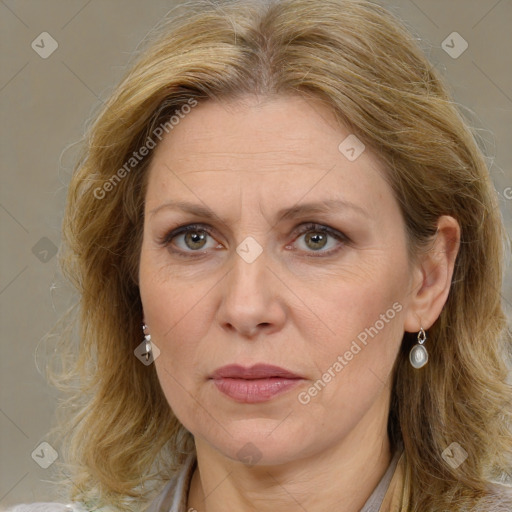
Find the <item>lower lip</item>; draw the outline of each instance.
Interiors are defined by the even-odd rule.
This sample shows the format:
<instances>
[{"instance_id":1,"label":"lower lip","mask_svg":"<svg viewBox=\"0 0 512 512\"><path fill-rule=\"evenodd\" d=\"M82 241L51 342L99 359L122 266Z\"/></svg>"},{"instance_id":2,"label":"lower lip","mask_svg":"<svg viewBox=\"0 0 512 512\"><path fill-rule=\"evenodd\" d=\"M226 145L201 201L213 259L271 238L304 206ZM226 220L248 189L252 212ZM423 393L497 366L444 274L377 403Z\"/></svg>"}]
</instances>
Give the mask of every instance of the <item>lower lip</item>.
<instances>
[{"instance_id":1,"label":"lower lip","mask_svg":"<svg viewBox=\"0 0 512 512\"><path fill-rule=\"evenodd\" d=\"M221 392L238 402L245 403L257 403L264 402L297 386L303 380L299 378L293 379L278 377L273 378L255 379L252 380L246 379L224 378L214 379L214 383Z\"/></svg>"}]
</instances>

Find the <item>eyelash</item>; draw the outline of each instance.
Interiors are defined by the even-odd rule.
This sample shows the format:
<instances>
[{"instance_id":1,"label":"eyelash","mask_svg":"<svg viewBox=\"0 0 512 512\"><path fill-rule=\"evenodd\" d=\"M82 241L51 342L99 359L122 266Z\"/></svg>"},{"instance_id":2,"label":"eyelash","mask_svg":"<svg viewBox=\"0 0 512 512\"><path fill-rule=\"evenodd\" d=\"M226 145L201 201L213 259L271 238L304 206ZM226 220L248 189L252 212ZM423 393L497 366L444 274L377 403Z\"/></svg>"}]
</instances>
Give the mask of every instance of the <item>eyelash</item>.
<instances>
[{"instance_id":1,"label":"eyelash","mask_svg":"<svg viewBox=\"0 0 512 512\"><path fill-rule=\"evenodd\" d=\"M344 234L327 226L311 222L301 225L301 230L297 233L296 238L297 238L311 231L318 232L329 235L345 245L350 243L350 239ZM160 243L165 247L170 247L171 241L178 236L189 232L200 231L206 232L209 236L213 237L209 226L201 224L189 224L172 230L164 236ZM183 251L180 249L169 249L180 257L188 258L193 257L200 257L204 255L205 251ZM340 250L340 246L326 251L305 251L311 253L307 257L326 257L332 255ZM198 253L196 256L190 256L194 253Z\"/></svg>"}]
</instances>

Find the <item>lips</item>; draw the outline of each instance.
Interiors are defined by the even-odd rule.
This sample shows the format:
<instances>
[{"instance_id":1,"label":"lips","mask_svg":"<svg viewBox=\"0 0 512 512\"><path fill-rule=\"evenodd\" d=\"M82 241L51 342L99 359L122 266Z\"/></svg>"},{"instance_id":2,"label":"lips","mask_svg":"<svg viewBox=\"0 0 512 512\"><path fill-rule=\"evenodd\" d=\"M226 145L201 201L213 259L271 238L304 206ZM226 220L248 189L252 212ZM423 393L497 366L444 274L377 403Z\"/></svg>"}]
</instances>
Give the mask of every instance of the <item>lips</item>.
<instances>
[{"instance_id":1,"label":"lips","mask_svg":"<svg viewBox=\"0 0 512 512\"><path fill-rule=\"evenodd\" d=\"M211 377L213 379L229 378L236 379L245 379L249 380L260 379L278 378L289 379L301 379L302 377L278 366L263 364L257 364L247 368L236 364L224 366L214 371Z\"/></svg>"},{"instance_id":2,"label":"lips","mask_svg":"<svg viewBox=\"0 0 512 512\"><path fill-rule=\"evenodd\" d=\"M265 402L285 393L300 385L303 380L302 377L294 373L283 368L272 365L262 364L257 364L248 368L238 365L230 365L219 368L214 372L210 378L218 390L224 395L237 402L245 404L255 404Z\"/></svg>"}]
</instances>

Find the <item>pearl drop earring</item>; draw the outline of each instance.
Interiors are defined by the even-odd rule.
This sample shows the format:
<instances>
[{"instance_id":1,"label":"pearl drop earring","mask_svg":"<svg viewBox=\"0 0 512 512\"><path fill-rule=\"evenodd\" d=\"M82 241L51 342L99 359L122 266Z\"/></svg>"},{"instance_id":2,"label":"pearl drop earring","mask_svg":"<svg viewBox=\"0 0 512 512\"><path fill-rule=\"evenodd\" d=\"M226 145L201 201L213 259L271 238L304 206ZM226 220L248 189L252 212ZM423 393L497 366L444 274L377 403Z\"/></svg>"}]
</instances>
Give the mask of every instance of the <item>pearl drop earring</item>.
<instances>
[{"instance_id":1,"label":"pearl drop earring","mask_svg":"<svg viewBox=\"0 0 512 512\"><path fill-rule=\"evenodd\" d=\"M426 349L423 344L424 344L427 338L426 334L423 328L420 328L417 338L417 344L413 346L410 352L409 357L410 362L413 367L417 369L421 368L427 364L428 360L428 353Z\"/></svg>"},{"instance_id":2,"label":"pearl drop earring","mask_svg":"<svg viewBox=\"0 0 512 512\"><path fill-rule=\"evenodd\" d=\"M147 362L149 360L151 356L152 347L151 342L151 335L146 332L148 328L146 324L143 324L142 327L146 343L145 348L145 353L141 355L144 356Z\"/></svg>"}]
</instances>

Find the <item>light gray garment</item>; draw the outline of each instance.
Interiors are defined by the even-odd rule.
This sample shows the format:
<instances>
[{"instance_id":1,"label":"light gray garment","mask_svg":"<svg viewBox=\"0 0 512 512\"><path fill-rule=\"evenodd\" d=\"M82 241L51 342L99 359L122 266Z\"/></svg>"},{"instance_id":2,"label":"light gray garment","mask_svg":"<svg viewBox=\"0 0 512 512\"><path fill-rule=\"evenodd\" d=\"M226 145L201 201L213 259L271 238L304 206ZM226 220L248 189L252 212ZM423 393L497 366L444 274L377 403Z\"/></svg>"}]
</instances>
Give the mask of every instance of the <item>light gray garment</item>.
<instances>
[{"instance_id":1,"label":"light gray garment","mask_svg":"<svg viewBox=\"0 0 512 512\"><path fill-rule=\"evenodd\" d=\"M77 503L67 504L52 502L36 502L38 503L24 504L20 504L7 508L4 512L87 512L87 510L81 505Z\"/></svg>"}]
</instances>

